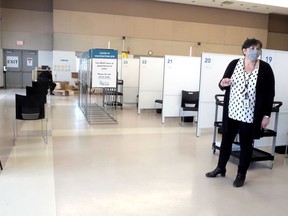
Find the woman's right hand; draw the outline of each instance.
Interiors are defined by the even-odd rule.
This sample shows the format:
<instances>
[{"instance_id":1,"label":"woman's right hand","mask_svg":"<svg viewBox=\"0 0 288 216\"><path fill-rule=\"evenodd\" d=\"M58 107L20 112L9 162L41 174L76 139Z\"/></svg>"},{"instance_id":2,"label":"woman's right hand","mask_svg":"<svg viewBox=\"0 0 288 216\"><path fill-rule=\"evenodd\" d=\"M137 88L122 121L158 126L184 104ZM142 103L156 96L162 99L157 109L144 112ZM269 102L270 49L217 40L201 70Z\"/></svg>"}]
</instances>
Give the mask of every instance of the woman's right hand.
<instances>
[{"instance_id":1,"label":"woman's right hand","mask_svg":"<svg viewBox=\"0 0 288 216\"><path fill-rule=\"evenodd\" d=\"M232 80L228 78L223 78L220 83L221 86L223 87L227 87L231 85L232 84Z\"/></svg>"}]
</instances>

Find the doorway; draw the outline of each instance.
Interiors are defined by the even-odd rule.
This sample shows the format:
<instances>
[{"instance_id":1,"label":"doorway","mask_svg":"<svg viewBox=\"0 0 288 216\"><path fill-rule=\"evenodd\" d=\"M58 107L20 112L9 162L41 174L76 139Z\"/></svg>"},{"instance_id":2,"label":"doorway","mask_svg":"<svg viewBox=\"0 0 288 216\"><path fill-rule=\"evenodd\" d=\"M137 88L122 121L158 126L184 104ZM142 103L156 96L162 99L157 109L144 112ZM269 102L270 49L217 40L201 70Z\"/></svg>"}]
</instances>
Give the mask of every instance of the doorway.
<instances>
[{"instance_id":1,"label":"doorway","mask_svg":"<svg viewBox=\"0 0 288 216\"><path fill-rule=\"evenodd\" d=\"M27 85L31 86L32 76L32 72L38 64L38 51L32 50L19 50L5 49L3 53L3 63L5 67L6 65L6 75L4 78L5 86L8 88L23 88L27 86Z\"/></svg>"}]
</instances>

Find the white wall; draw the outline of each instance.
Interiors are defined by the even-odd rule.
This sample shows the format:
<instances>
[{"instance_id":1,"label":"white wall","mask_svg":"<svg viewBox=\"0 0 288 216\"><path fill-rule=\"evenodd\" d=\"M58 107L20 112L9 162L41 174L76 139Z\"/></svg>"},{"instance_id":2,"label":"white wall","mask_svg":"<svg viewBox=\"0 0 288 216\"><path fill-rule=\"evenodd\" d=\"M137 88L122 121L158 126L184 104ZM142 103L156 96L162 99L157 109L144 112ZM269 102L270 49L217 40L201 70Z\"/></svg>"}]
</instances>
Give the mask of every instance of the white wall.
<instances>
[{"instance_id":1,"label":"white wall","mask_svg":"<svg viewBox=\"0 0 288 216\"><path fill-rule=\"evenodd\" d=\"M52 69L53 73L53 77L54 81L69 81L72 86L74 83L74 82L71 76L71 72L76 72L76 53L71 51L53 51L53 67Z\"/></svg>"},{"instance_id":2,"label":"white wall","mask_svg":"<svg viewBox=\"0 0 288 216\"><path fill-rule=\"evenodd\" d=\"M41 67L43 65L48 65L52 70L53 66L52 68L53 62L53 52L51 51L38 51L38 67Z\"/></svg>"}]
</instances>

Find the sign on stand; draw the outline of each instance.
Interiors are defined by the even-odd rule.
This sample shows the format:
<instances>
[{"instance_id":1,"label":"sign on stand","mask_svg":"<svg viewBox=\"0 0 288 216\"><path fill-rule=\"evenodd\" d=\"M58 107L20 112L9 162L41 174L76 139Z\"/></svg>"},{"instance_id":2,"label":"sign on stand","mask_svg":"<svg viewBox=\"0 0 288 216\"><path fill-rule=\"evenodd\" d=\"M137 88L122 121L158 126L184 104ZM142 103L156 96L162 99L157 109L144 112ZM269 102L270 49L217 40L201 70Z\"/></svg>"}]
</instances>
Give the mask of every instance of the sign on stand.
<instances>
[{"instance_id":1,"label":"sign on stand","mask_svg":"<svg viewBox=\"0 0 288 216\"><path fill-rule=\"evenodd\" d=\"M117 61L118 55L117 50L105 49L94 49L90 50L90 56L92 60L92 87L101 88L116 88L117 76Z\"/></svg>"}]
</instances>

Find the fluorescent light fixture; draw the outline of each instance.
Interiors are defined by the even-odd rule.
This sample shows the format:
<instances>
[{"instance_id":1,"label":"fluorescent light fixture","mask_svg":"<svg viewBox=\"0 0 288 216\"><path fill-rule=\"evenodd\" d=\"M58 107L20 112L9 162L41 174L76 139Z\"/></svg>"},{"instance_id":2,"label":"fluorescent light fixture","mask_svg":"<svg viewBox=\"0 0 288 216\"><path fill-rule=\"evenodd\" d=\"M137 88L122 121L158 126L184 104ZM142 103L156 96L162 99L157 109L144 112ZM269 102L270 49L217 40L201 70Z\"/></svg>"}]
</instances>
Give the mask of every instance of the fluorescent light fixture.
<instances>
[{"instance_id":1,"label":"fluorescent light fixture","mask_svg":"<svg viewBox=\"0 0 288 216\"><path fill-rule=\"evenodd\" d=\"M271 6L275 6L284 8L288 8L288 1L284 0L238 0L236 1L242 2L253 3L267 5Z\"/></svg>"}]
</instances>

